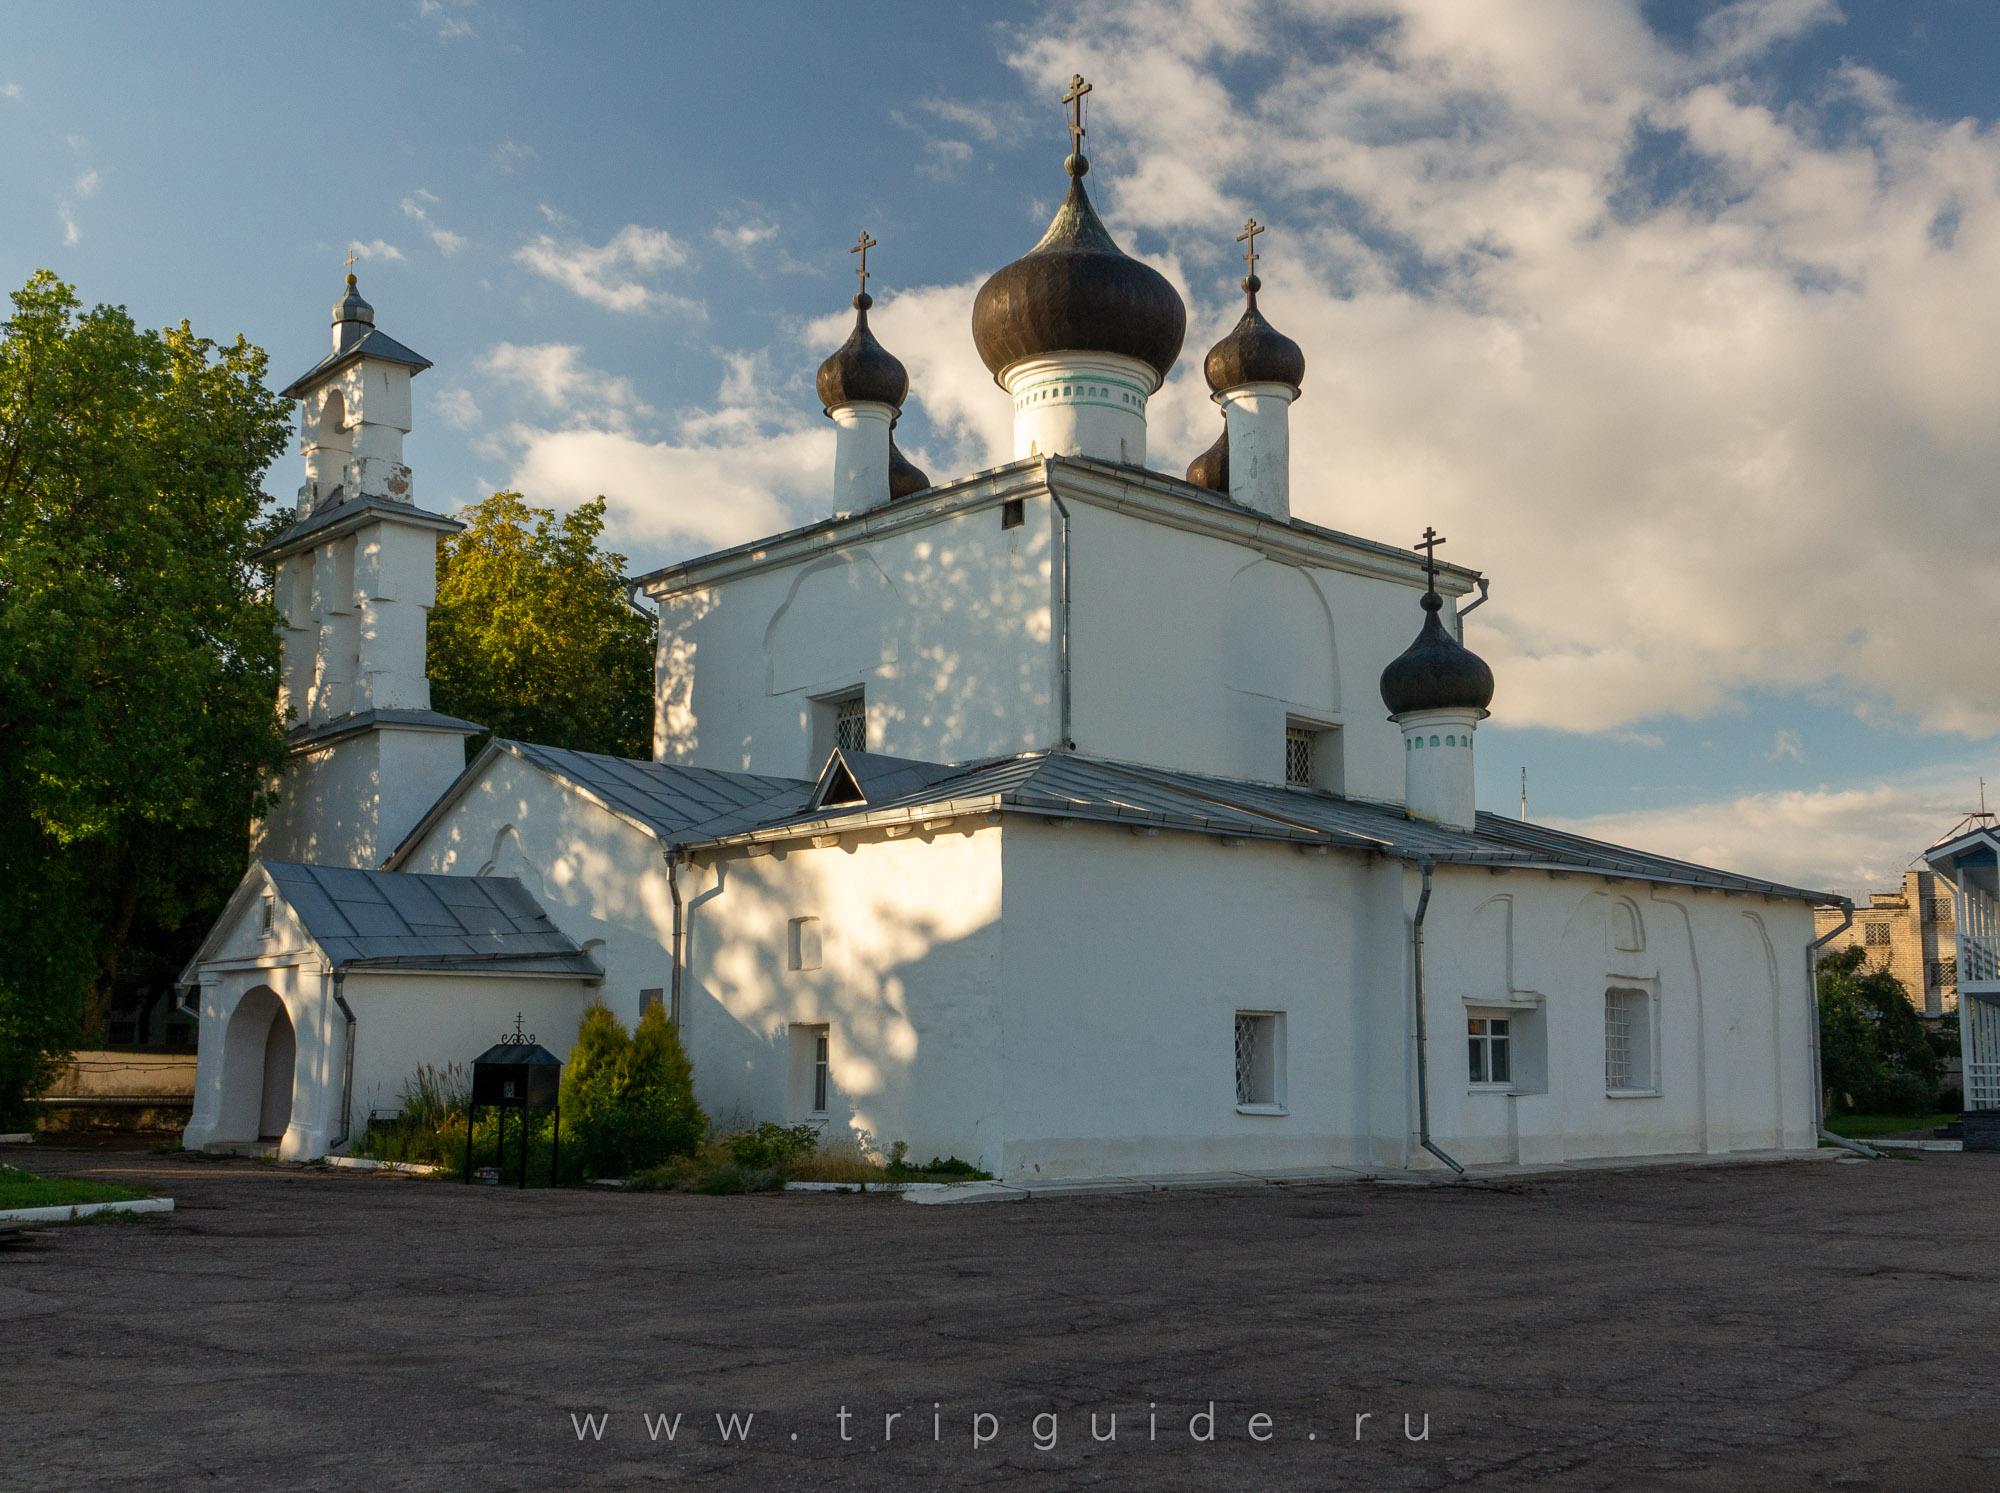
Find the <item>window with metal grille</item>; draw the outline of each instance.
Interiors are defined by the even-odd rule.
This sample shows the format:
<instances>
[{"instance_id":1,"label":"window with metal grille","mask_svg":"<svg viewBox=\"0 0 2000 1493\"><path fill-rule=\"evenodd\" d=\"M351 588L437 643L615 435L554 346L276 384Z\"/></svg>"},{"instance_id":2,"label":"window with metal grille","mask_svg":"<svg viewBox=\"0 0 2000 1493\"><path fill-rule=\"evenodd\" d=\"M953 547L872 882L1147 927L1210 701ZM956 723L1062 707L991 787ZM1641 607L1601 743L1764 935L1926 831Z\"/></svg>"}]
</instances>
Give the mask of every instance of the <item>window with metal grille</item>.
<instances>
[{"instance_id":1,"label":"window with metal grille","mask_svg":"<svg viewBox=\"0 0 2000 1493\"><path fill-rule=\"evenodd\" d=\"M1315 762L1316 732L1295 727L1287 727L1285 738L1285 764L1287 785L1312 786L1315 781Z\"/></svg>"},{"instance_id":2,"label":"window with metal grille","mask_svg":"<svg viewBox=\"0 0 2000 1493\"><path fill-rule=\"evenodd\" d=\"M1468 1017L1469 1081L1475 1084L1507 1084L1511 1082L1510 1038L1510 1020L1503 1018Z\"/></svg>"},{"instance_id":3,"label":"window with metal grille","mask_svg":"<svg viewBox=\"0 0 2000 1493\"><path fill-rule=\"evenodd\" d=\"M843 750L867 751L867 723L865 697L860 694L838 703L835 719L835 745Z\"/></svg>"},{"instance_id":4,"label":"window with metal grille","mask_svg":"<svg viewBox=\"0 0 2000 1493\"><path fill-rule=\"evenodd\" d=\"M1651 1046L1652 1029L1651 999L1647 991L1613 986L1605 992L1605 1083L1609 1092L1651 1092L1656 1089Z\"/></svg>"},{"instance_id":5,"label":"window with metal grille","mask_svg":"<svg viewBox=\"0 0 2000 1493\"><path fill-rule=\"evenodd\" d=\"M1278 1013L1238 1011L1235 1016L1234 1034L1236 1101L1239 1107L1275 1108L1282 1103L1281 1096Z\"/></svg>"},{"instance_id":6,"label":"window with metal grille","mask_svg":"<svg viewBox=\"0 0 2000 1493\"><path fill-rule=\"evenodd\" d=\"M1868 946L1887 946L1891 941L1890 924L1886 921L1869 921L1864 923L1864 944Z\"/></svg>"},{"instance_id":7,"label":"window with metal grille","mask_svg":"<svg viewBox=\"0 0 2000 1493\"><path fill-rule=\"evenodd\" d=\"M1951 989L1956 987L1956 957L1947 957L1927 962L1927 983L1930 988Z\"/></svg>"},{"instance_id":8,"label":"window with metal grille","mask_svg":"<svg viewBox=\"0 0 2000 1493\"><path fill-rule=\"evenodd\" d=\"M1954 918L1952 899L1948 896L1925 897L1922 902L1922 916L1925 921L1938 925L1948 926L1953 924Z\"/></svg>"}]
</instances>

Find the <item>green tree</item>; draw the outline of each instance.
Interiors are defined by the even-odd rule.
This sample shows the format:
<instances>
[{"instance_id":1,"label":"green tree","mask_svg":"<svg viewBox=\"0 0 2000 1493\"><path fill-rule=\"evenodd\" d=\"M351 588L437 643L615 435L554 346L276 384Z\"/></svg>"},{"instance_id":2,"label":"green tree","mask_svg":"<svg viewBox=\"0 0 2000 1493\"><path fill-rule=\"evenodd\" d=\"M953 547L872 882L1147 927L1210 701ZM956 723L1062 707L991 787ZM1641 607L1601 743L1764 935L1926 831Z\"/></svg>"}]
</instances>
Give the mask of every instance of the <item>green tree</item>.
<instances>
[{"instance_id":1,"label":"green tree","mask_svg":"<svg viewBox=\"0 0 2000 1493\"><path fill-rule=\"evenodd\" d=\"M652 622L628 602L622 575L626 557L598 549L607 504L601 497L564 515L532 507L516 492L502 491L460 512L468 527L440 547L438 598L429 620L429 666L435 708L481 723L500 736L579 750L642 758L651 756L653 655Z\"/></svg>"},{"instance_id":2,"label":"green tree","mask_svg":"<svg viewBox=\"0 0 2000 1493\"><path fill-rule=\"evenodd\" d=\"M287 407L264 388L265 354L239 337L227 347L195 336L186 322L162 332L139 329L121 307L82 308L72 288L44 270L13 295L13 315L0 330L0 949L0 1111L17 1112L74 1045L96 1033L134 939L174 941L187 925L205 922L243 869L246 828L282 759L282 728L276 718L277 620L250 554L271 531L259 480L287 441Z\"/></svg>"},{"instance_id":3,"label":"green tree","mask_svg":"<svg viewBox=\"0 0 2000 1493\"><path fill-rule=\"evenodd\" d=\"M1857 944L1823 957L1818 973L1823 1081L1834 1105L1849 1112L1900 1114L1928 1113L1937 1105L1940 1070L1939 1045L1932 1041L1900 981L1886 971L1866 968L1866 950Z\"/></svg>"},{"instance_id":4,"label":"green tree","mask_svg":"<svg viewBox=\"0 0 2000 1493\"><path fill-rule=\"evenodd\" d=\"M658 1004L646 1009L635 1033L629 1033L608 1009L595 1001L585 1012L560 1085L566 1170L573 1167L586 1176L617 1177L696 1150L707 1135L708 1121L694 1098L691 1067L675 1030Z\"/></svg>"}]
</instances>

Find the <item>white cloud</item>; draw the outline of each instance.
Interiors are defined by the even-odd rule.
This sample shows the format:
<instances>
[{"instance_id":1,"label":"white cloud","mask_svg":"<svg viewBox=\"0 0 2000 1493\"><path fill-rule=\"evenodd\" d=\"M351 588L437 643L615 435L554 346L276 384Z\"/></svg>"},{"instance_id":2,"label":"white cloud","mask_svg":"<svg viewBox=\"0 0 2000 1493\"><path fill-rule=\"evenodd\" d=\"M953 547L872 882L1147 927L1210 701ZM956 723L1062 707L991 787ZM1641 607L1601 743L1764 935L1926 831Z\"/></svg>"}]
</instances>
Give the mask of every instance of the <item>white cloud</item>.
<instances>
[{"instance_id":1,"label":"white cloud","mask_svg":"<svg viewBox=\"0 0 2000 1493\"><path fill-rule=\"evenodd\" d=\"M492 169L501 174L511 174L516 168L536 159L538 153L530 146L507 140L496 148L491 158Z\"/></svg>"},{"instance_id":2,"label":"white cloud","mask_svg":"<svg viewBox=\"0 0 2000 1493\"><path fill-rule=\"evenodd\" d=\"M1293 423L1293 506L1304 518L1403 543L1432 521L1495 580L1473 635L1500 677L1495 709L1507 722L1601 732L1664 713L1701 716L1753 690L1832 689L1937 730L2000 731L2000 592L1990 546L1947 539L1979 534L2000 460L2000 299L2000 130L1919 118L1881 77L1850 65L1827 79L1823 98L1774 111L1750 73L1776 41L1839 15L1819 0L1753 0L1711 16L1689 52L1648 31L1635 0L1549 0L1526 8L1433 0L1328 0L1320 6L1128 2L1082 8L1027 42L1014 61L1049 102L1049 172L1065 147L1053 101L1076 69L1093 77L1092 187L1129 251L1135 229L1160 236L1193 292L1187 352L1153 412L1153 464L1174 467L1209 443L1216 417L1199 376L1200 353L1237 315L1234 231L1249 211L1267 224L1264 311L1305 348L1309 373ZM971 353L963 322L949 329L961 351L889 343L899 355L964 361Z\"/></svg>"},{"instance_id":3,"label":"white cloud","mask_svg":"<svg viewBox=\"0 0 2000 1493\"><path fill-rule=\"evenodd\" d=\"M375 261L392 262L403 261L405 257L398 247L378 238L365 243L358 240L350 241L349 252L362 262Z\"/></svg>"},{"instance_id":4,"label":"white cloud","mask_svg":"<svg viewBox=\"0 0 2000 1493\"><path fill-rule=\"evenodd\" d=\"M401 207L405 215L422 224L436 246L445 257L451 257L464 248L468 240L464 236L441 227L431 219L429 209L439 203L440 199L429 191L420 188L402 200Z\"/></svg>"},{"instance_id":5,"label":"white cloud","mask_svg":"<svg viewBox=\"0 0 2000 1493\"><path fill-rule=\"evenodd\" d=\"M778 231L777 225L753 218L729 223L719 223L712 231L712 236L718 244L737 252L747 252L774 239Z\"/></svg>"},{"instance_id":6,"label":"white cloud","mask_svg":"<svg viewBox=\"0 0 2000 1493\"><path fill-rule=\"evenodd\" d=\"M446 386L433 391L432 402L439 415L450 427L460 430L469 430L481 424L483 413L470 391L458 386Z\"/></svg>"},{"instance_id":7,"label":"white cloud","mask_svg":"<svg viewBox=\"0 0 2000 1493\"><path fill-rule=\"evenodd\" d=\"M1786 759L1803 764L1806 760L1801 739L1797 732L1789 728L1780 728L1775 734L1772 746L1765 754L1765 760L1773 762Z\"/></svg>"},{"instance_id":8,"label":"white cloud","mask_svg":"<svg viewBox=\"0 0 2000 1493\"><path fill-rule=\"evenodd\" d=\"M546 409L555 411L580 423L626 429L633 416L649 416L654 412L639 400L629 379L595 370L581 361L581 347L564 344L518 345L503 342L479 360L479 369L503 384L525 391Z\"/></svg>"},{"instance_id":9,"label":"white cloud","mask_svg":"<svg viewBox=\"0 0 2000 1493\"><path fill-rule=\"evenodd\" d=\"M80 240L81 231L68 205L58 204L57 215L64 228L63 241L65 245L74 245Z\"/></svg>"},{"instance_id":10,"label":"white cloud","mask_svg":"<svg viewBox=\"0 0 2000 1493\"><path fill-rule=\"evenodd\" d=\"M418 16L431 25L438 38L443 41L453 41L470 37L475 33L472 25L459 13L475 6L478 0L418 0Z\"/></svg>"},{"instance_id":11,"label":"white cloud","mask_svg":"<svg viewBox=\"0 0 2000 1493\"><path fill-rule=\"evenodd\" d=\"M635 276L685 264L687 250L666 231L633 224L621 229L600 248L576 241L560 241L549 235L538 235L515 254L516 261L566 287L579 296L609 310L628 313L672 309L700 312L698 303L645 286Z\"/></svg>"},{"instance_id":12,"label":"white cloud","mask_svg":"<svg viewBox=\"0 0 2000 1493\"><path fill-rule=\"evenodd\" d=\"M79 175L73 183L72 190L77 197L81 198L93 195L101 182L100 174L94 169L87 169Z\"/></svg>"},{"instance_id":13,"label":"white cloud","mask_svg":"<svg viewBox=\"0 0 2000 1493\"><path fill-rule=\"evenodd\" d=\"M1973 770L1954 768L1931 771L1906 780L1845 789L1821 787L1806 791L1749 795L1724 801L1546 821L1557 828L1694 862L1803 887L1858 896L1895 885L1913 859L1955 825L1966 809Z\"/></svg>"},{"instance_id":14,"label":"white cloud","mask_svg":"<svg viewBox=\"0 0 2000 1493\"><path fill-rule=\"evenodd\" d=\"M0 86L0 95L10 99L19 100L23 97L21 87L16 83L10 82Z\"/></svg>"}]
</instances>

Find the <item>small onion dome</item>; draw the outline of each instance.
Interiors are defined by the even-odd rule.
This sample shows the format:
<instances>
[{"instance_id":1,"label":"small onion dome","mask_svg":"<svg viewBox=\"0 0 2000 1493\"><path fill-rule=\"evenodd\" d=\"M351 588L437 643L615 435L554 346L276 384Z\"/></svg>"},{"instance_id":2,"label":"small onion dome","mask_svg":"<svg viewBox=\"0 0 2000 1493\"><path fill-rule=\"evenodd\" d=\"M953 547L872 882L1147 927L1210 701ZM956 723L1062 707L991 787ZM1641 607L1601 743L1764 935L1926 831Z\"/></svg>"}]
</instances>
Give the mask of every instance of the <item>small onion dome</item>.
<instances>
[{"instance_id":1,"label":"small onion dome","mask_svg":"<svg viewBox=\"0 0 2000 1493\"><path fill-rule=\"evenodd\" d=\"M892 501L904 498L927 489L932 485L927 474L907 459L891 438L889 460L889 494Z\"/></svg>"},{"instance_id":2,"label":"small onion dome","mask_svg":"<svg viewBox=\"0 0 2000 1493\"><path fill-rule=\"evenodd\" d=\"M1209 386L1215 393L1253 383L1280 383L1298 391L1304 378L1305 362L1300 346L1268 324L1256 304L1261 282L1254 274L1242 282L1249 301L1235 328L1209 351L1203 368Z\"/></svg>"},{"instance_id":3,"label":"small onion dome","mask_svg":"<svg viewBox=\"0 0 2000 1493\"><path fill-rule=\"evenodd\" d=\"M1392 717L1418 711L1441 709L1485 710L1494 693L1494 678L1489 665L1454 639L1438 617L1443 603L1436 591L1426 591L1421 603L1427 615L1418 637L1407 650L1384 669L1380 683L1381 696Z\"/></svg>"},{"instance_id":4,"label":"small onion dome","mask_svg":"<svg viewBox=\"0 0 2000 1493\"><path fill-rule=\"evenodd\" d=\"M332 309L333 324L337 325L344 322L357 322L372 326L374 322L374 310L361 296L358 290L357 277L351 273L346 276L346 291L342 298Z\"/></svg>"},{"instance_id":5,"label":"small onion dome","mask_svg":"<svg viewBox=\"0 0 2000 1493\"><path fill-rule=\"evenodd\" d=\"M1186 479L1188 483L1224 494L1228 493L1229 455L1228 428L1226 422L1221 433L1213 444L1197 457L1187 468Z\"/></svg>"},{"instance_id":6,"label":"small onion dome","mask_svg":"<svg viewBox=\"0 0 2000 1493\"><path fill-rule=\"evenodd\" d=\"M874 302L865 292L854 297L857 320L850 336L819 368L816 381L817 393L827 410L839 405L863 402L881 403L899 409L908 393L908 375L903 365L877 342L868 327L867 312Z\"/></svg>"},{"instance_id":7,"label":"small onion dome","mask_svg":"<svg viewBox=\"0 0 2000 1493\"><path fill-rule=\"evenodd\" d=\"M1169 281L1153 268L1124 254L1106 231L1082 185L1088 162L1079 153L1064 163L1072 178L1067 195L1043 239L1023 257L997 271L979 289L973 313L973 335L981 357L996 378L1007 367L1028 358L1064 352L1097 352L1129 356L1152 366L1164 380L1181 351L1186 325L1185 305Z\"/></svg>"}]
</instances>

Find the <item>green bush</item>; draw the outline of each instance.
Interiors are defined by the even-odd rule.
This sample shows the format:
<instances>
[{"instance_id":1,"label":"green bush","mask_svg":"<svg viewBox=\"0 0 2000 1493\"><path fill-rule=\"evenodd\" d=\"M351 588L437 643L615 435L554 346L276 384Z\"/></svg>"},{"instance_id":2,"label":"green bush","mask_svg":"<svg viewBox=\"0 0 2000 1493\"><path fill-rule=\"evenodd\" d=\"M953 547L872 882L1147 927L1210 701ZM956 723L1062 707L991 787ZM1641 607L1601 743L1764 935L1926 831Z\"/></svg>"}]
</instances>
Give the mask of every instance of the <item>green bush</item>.
<instances>
[{"instance_id":1,"label":"green bush","mask_svg":"<svg viewBox=\"0 0 2000 1493\"><path fill-rule=\"evenodd\" d=\"M1844 1113L1923 1114L1938 1108L1943 1043L1933 1040L1899 980L1886 971L1865 969L1866 950L1857 944L1822 958L1818 974L1822 1075L1831 1109Z\"/></svg>"},{"instance_id":2,"label":"green bush","mask_svg":"<svg viewBox=\"0 0 2000 1493\"><path fill-rule=\"evenodd\" d=\"M561 1082L564 1176L623 1177L699 1149L708 1134L708 1122L693 1095L691 1066L661 1006L650 1006L631 1035L601 1003L594 1003L585 1014Z\"/></svg>"},{"instance_id":3,"label":"green bush","mask_svg":"<svg viewBox=\"0 0 2000 1493\"><path fill-rule=\"evenodd\" d=\"M727 1144L731 1160L740 1167L748 1169L771 1169L788 1170L797 1160L814 1155L819 1146L819 1131L808 1123L784 1128L766 1120L753 1128L727 1137Z\"/></svg>"}]
</instances>

